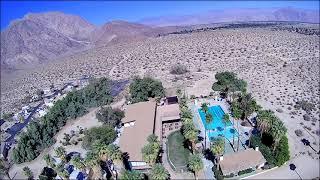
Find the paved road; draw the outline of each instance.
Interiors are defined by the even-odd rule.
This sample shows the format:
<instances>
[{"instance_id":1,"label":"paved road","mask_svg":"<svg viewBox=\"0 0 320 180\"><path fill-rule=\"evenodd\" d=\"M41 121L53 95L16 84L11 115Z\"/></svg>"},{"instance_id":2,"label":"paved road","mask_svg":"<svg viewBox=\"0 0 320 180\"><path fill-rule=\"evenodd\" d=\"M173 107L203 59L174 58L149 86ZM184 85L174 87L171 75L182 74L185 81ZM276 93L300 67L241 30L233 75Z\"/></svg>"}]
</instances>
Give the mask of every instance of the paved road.
<instances>
[{"instance_id":1,"label":"paved road","mask_svg":"<svg viewBox=\"0 0 320 180\"><path fill-rule=\"evenodd\" d=\"M299 179L299 175L300 175L302 179L311 179L320 176L319 167L319 160L313 159L307 155L303 155L291 160L286 164L280 167L270 171L264 173L249 177L248 179ZM289 165L291 163L295 164L297 173L294 171L290 170Z\"/></svg>"}]
</instances>

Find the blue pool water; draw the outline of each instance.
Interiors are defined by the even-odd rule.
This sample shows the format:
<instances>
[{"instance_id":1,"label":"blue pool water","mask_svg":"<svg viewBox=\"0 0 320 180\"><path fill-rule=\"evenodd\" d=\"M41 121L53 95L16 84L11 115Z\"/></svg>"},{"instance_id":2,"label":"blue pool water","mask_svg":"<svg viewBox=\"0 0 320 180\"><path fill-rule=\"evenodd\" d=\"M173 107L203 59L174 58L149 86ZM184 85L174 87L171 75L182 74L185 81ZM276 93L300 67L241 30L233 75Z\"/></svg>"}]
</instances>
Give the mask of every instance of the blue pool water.
<instances>
[{"instance_id":1,"label":"blue pool water","mask_svg":"<svg viewBox=\"0 0 320 180\"><path fill-rule=\"evenodd\" d=\"M225 114L222 108L218 105L219 106L211 106L207 109L209 109L209 113L212 115L213 119L214 120L210 123L207 123L205 119L205 114L201 109L198 109L202 122L204 126L207 131L207 134L210 139L213 138L215 138L219 136L223 136L230 140L234 137L232 136L238 137L238 134L234 128L230 120L226 125L226 128L223 122L223 115Z\"/></svg>"}]
</instances>

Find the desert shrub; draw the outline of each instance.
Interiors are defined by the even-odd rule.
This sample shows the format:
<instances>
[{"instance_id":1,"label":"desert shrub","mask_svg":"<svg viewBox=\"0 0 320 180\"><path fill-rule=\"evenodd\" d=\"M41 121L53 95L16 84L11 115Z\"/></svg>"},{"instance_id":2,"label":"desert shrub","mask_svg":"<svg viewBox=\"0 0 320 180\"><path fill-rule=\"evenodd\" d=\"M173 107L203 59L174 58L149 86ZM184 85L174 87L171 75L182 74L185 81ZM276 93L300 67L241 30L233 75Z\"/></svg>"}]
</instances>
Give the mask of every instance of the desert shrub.
<instances>
[{"instance_id":1,"label":"desert shrub","mask_svg":"<svg viewBox=\"0 0 320 180\"><path fill-rule=\"evenodd\" d=\"M136 77L132 83L130 85L130 89L131 99L132 103L142 102L143 101L147 101L149 97L155 98L153 97L163 97L164 95L164 90L163 86L161 82L157 80L155 80L149 77L140 78Z\"/></svg>"},{"instance_id":2,"label":"desert shrub","mask_svg":"<svg viewBox=\"0 0 320 180\"><path fill-rule=\"evenodd\" d=\"M297 136L299 137L303 136L303 134L302 130L298 129L294 131Z\"/></svg>"},{"instance_id":3,"label":"desert shrub","mask_svg":"<svg viewBox=\"0 0 320 180\"><path fill-rule=\"evenodd\" d=\"M195 99L197 97L195 95L191 95L190 98L191 99Z\"/></svg>"},{"instance_id":4,"label":"desert shrub","mask_svg":"<svg viewBox=\"0 0 320 180\"><path fill-rule=\"evenodd\" d=\"M13 159L15 163L20 163L33 160L40 154L43 149L50 146L55 142L53 138L58 131L65 125L68 119L73 118L79 117L83 115L87 112L87 108L108 104L112 102L111 89L111 81L105 78L95 80L91 81L89 85L84 88L80 90L68 93L66 97L61 100L58 100L46 115L41 118L40 122L33 122L27 127L27 131L21 134L20 138L18 141L17 145L13 150Z\"/></svg>"},{"instance_id":5,"label":"desert shrub","mask_svg":"<svg viewBox=\"0 0 320 180\"><path fill-rule=\"evenodd\" d=\"M111 106L107 106L109 107L101 107L99 111L96 113L96 117L97 119L105 124L108 124L113 127L117 126L120 122L121 120L124 116L124 112L119 109L112 109Z\"/></svg>"},{"instance_id":6,"label":"desert shrub","mask_svg":"<svg viewBox=\"0 0 320 180\"><path fill-rule=\"evenodd\" d=\"M181 64L177 64L173 66L172 65L170 72L172 74L180 75L183 74L187 73L188 71L187 67Z\"/></svg>"},{"instance_id":7,"label":"desert shrub","mask_svg":"<svg viewBox=\"0 0 320 180\"><path fill-rule=\"evenodd\" d=\"M250 173L254 171L252 168L247 168L249 169L242 170L238 172L238 174L239 176L245 174Z\"/></svg>"},{"instance_id":8,"label":"desert shrub","mask_svg":"<svg viewBox=\"0 0 320 180\"><path fill-rule=\"evenodd\" d=\"M283 110L279 108L277 108L276 111L280 113L283 113Z\"/></svg>"},{"instance_id":9,"label":"desert shrub","mask_svg":"<svg viewBox=\"0 0 320 180\"><path fill-rule=\"evenodd\" d=\"M97 142L98 143L102 143L109 144L115 140L117 135L113 127L112 127L108 125L104 125L99 127L94 127L85 132L85 136L84 136L82 144L83 148L87 149L91 149L92 145Z\"/></svg>"},{"instance_id":10,"label":"desert shrub","mask_svg":"<svg viewBox=\"0 0 320 180\"><path fill-rule=\"evenodd\" d=\"M297 109L301 109L307 112L309 112L315 110L316 110L315 105L305 100L300 100L302 101L297 101L294 107Z\"/></svg>"},{"instance_id":11,"label":"desert shrub","mask_svg":"<svg viewBox=\"0 0 320 180\"><path fill-rule=\"evenodd\" d=\"M304 114L303 117L304 120L306 121L310 121L311 118L310 117L308 114Z\"/></svg>"},{"instance_id":12,"label":"desert shrub","mask_svg":"<svg viewBox=\"0 0 320 180\"><path fill-rule=\"evenodd\" d=\"M281 166L282 165L290 159L290 154L289 149L288 140L286 136L283 136L275 150L275 163L277 166Z\"/></svg>"}]
</instances>

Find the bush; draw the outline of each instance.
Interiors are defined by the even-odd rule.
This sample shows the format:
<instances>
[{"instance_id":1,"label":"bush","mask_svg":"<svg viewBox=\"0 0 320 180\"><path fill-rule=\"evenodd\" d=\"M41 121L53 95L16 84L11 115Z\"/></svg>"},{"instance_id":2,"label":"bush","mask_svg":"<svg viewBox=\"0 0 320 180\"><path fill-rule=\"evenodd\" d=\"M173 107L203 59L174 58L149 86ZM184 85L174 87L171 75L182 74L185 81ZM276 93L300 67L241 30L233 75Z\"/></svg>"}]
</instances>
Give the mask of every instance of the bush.
<instances>
[{"instance_id":1,"label":"bush","mask_svg":"<svg viewBox=\"0 0 320 180\"><path fill-rule=\"evenodd\" d=\"M24 174L29 178L27 179L32 179L33 175L33 174L29 167L28 168L27 166L23 168Z\"/></svg>"},{"instance_id":2,"label":"bush","mask_svg":"<svg viewBox=\"0 0 320 180\"><path fill-rule=\"evenodd\" d=\"M92 146L94 142L109 144L115 140L117 135L113 127L112 127L108 125L103 125L105 126L98 127L94 127L85 132L85 135L83 139L82 146L83 148L87 149L91 149Z\"/></svg>"},{"instance_id":3,"label":"bush","mask_svg":"<svg viewBox=\"0 0 320 180\"><path fill-rule=\"evenodd\" d=\"M230 178L234 177L234 174L232 173L229 175L224 176L224 178Z\"/></svg>"},{"instance_id":4,"label":"bush","mask_svg":"<svg viewBox=\"0 0 320 180\"><path fill-rule=\"evenodd\" d=\"M275 150L275 163L277 166L281 166L282 165L290 159L290 154L289 149L288 140L286 136L283 136Z\"/></svg>"},{"instance_id":5,"label":"bush","mask_svg":"<svg viewBox=\"0 0 320 180\"><path fill-rule=\"evenodd\" d=\"M172 74L174 74L179 75L184 74L188 72L187 67L181 64L177 64L177 65L172 66L170 72Z\"/></svg>"},{"instance_id":6,"label":"bush","mask_svg":"<svg viewBox=\"0 0 320 180\"><path fill-rule=\"evenodd\" d=\"M310 117L308 114L304 114L303 117L304 120L306 121L310 121L311 118Z\"/></svg>"},{"instance_id":7,"label":"bush","mask_svg":"<svg viewBox=\"0 0 320 180\"><path fill-rule=\"evenodd\" d=\"M161 82L153 79L149 77L145 77L143 78L135 78L133 82L130 85L130 89L131 99L132 103L142 102L143 101L147 101L149 97L155 98L156 97L164 97L164 90L163 86Z\"/></svg>"},{"instance_id":8,"label":"bush","mask_svg":"<svg viewBox=\"0 0 320 180\"><path fill-rule=\"evenodd\" d=\"M101 107L99 111L96 114L96 118L100 121L113 127L117 126L120 122L121 120L124 116L124 112L119 109L115 109L115 110L110 107L112 106L107 106L109 107Z\"/></svg>"},{"instance_id":9,"label":"bush","mask_svg":"<svg viewBox=\"0 0 320 180\"><path fill-rule=\"evenodd\" d=\"M213 166L212 170L213 170L215 177L217 180L223 180L224 178L224 177L221 171L215 166Z\"/></svg>"},{"instance_id":10,"label":"bush","mask_svg":"<svg viewBox=\"0 0 320 180\"><path fill-rule=\"evenodd\" d=\"M299 137L303 136L303 134L302 130L298 129L296 131L295 129L295 134Z\"/></svg>"},{"instance_id":11,"label":"bush","mask_svg":"<svg viewBox=\"0 0 320 180\"><path fill-rule=\"evenodd\" d=\"M270 164L274 164L275 161L274 156L270 148L264 144L262 142L260 138L261 137L255 136L251 136L250 140L251 142L251 146L254 148L258 146L260 151L265 158L268 163Z\"/></svg>"},{"instance_id":12,"label":"bush","mask_svg":"<svg viewBox=\"0 0 320 180\"><path fill-rule=\"evenodd\" d=\"M295 106L294 107L298 109L301 109L307 112L309 112L313 110L316 110L315 105L305 100L300 100L302 101L297 101Z\"/></svg>"},{"instance_id":13,"label":"bush","mask_svg":"<svg viewBox=\"0 0 320 180\"><path fill-rule=\"evenodd\" d=\"M244 174L250 173L254 171L252 168L247 168L249 169L242 170L238 172L239 177L240 176Z\"/></svg>"}]
</instances>

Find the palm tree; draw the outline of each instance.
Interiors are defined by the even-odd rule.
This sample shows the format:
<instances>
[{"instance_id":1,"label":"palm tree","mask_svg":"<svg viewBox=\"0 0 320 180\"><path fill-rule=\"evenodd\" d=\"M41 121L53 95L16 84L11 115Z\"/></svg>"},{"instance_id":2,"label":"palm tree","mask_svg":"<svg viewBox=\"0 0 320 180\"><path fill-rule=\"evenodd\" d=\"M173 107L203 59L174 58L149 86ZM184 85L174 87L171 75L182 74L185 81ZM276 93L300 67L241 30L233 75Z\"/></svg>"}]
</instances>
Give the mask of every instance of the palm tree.
<instances>
[{"instance_id":1,"label":"palm tree","mask_svg":"<svg viewBox=\"0 0 320 180\"><path fill-rule=\"evenodd\" d=\"M274 143L273 151L275 151L276 147L278 146L279 142L280 141L282 137L286 135L287 129L282 121L277 118L273 123L271 129L271 133L273 137L275 142Z\"/></svg>"},{"instance_id":2,"label":"palm tree","mask_svg":"<svg viewBox=\"0 0 320 180\"><path fill-rule=\"evenodd\" d=\"M245 119L249 116L254 112L260 109L261 108L256 102L252 96L251 93L247 93L249 94L241 94L239 98L239 103L242 110L242 118Z\"/></svg>"},{"instance_id":3,"label":"palm tree","mask_svg":"<svg viewBox=\"0 0 320 180\"><path fill-rule=\"evenodd\" d=\"M64 169L63 171L58 171L57 174L64 179L69 179L69 175L70 176L67 170Z\"/></svg>"},{"instance_id":4,"label":"palm tree","mask_svg":"<svg viewBox=\"0 0 320 180\"><path fill-rule=\"evenodd\" d=\"M44 159L47 165L52 168L55 168L54 160L49 154L45 154L47 155L44 155L43 159Z\"/></svg>"},{"instance_id":5,"label":"palm tree","mask_svg":"<svg viewBox=\"0 0 320 180\"><path fill-rule=\"evenodd\" d=\"M210 148L211 152L215 155L217 163L217 168L219 165L219 158L222 154L223 155L225 147L224 140L220 137L217 138L213 140Z\"/></svg>"},{"instance_id":6,"label":"palm tree","mask_svg":"<svg viewBox=\"0 0 320 180\"><path fill-rule=\"evenodd\" d=\"M143 179L143 175L138 171L132 170L133 171L125 170L123 171L122 171L120 179L123 180L141 180Z\"/></svg>"},{"instance_id":7,"label":"palm tree","mask_svg":"<svg viewBox=\"0 0 320 180\"><path fill-rule=\"evenodd\" d=\"M100 158L98 154L92 151L89 151L86 155L85 161L85 165L91 170L92 170L91 178L96 179L98 179L102 177L102 175L100 165Z\"/></svg>"},{"instance_id":8,"label":"palm tree","mask_svg":"<svg viewBox=\"0 0 320 180\"><path fill-rule=\"evenodd\" d=\"M228 122L230 122L230 118L229 114L225 114L224 113L223 117L222 121L223 119L224 129L224 138L225 136L224 140L225 142L226 136L226 127Z\"/></svg>"},{"instance_id":9,"label":"palm tree","mask_svg":"<svg viewBox=\"0 0 320 180\"><path fill-rule=\"evenodd\" d=\"M72 157L71 161L74 166L78 169L82 171L83 170L84 170L86 166L85 165L81 158L79 156L76 156Z\"/></svg>"},{"instance_id":10,"label":"palm tree","mask_svg":"<svg viewBox=\"0 0 320 180\"><path fill-rule=\"evenodd\" d=\"M99 142L95 142L94 144L93 142L93 150L99 157L102 161L106 161L108 157L107 158L108 154L108 146L104 143Z\"/></svg>"},{"instance_id":11,"label":"palm tree","mask_svg":"<svg viewBox=\"0 0 320 180\"><path fill-rule=\"evenodd\" d=\"M66 152L64 147L60 146L58 147L54 150L56 155L57 155L57 158L58 156L61 160L65 161L66 159Z\"/></svg>"},{"instance_id":12,"label":"palm tree","mask_svg":"<svg viewBox=\"0 0 320 180\"><path fill-rule=\"evenodd\" d=\"M274 119L275 119L274 113L270 110L262 110L258 112L257 119L257 127L258 127L260 131L260 135L262 138L263 133L264 133L270 129Z\"/></svg>"},{"instance_id":13,"label":"palm tree","mask_svg":"<svg viewBox=\"0 0 320 180\"><path fill-rule=\"evenodd\" d=\"M151 179L160 180L164 180L168 179L170 175L168 171L160 164L158 163L159 164L155 164L151 170Z\"/></svg>"},{"instance_id":14,"label":"palm tree","mask_svg":"<svg viewBox=\"0 0 320 180\"><path fill-rule=\"evenodd\" d=\"M181 118L183 124L192 124L193 122L194 121L190 118Z\"/></svg>"},{"instance_id":15,"label":"palm tree","mask_svg":"<svg viewBox=\"0 0 320 180\"><path fill-rule=\"evenodd\" d=\"M206 115L209 109L208 108L208 104L206 103L202 103L201 106L202 111L203 111Z\"/></svg>"},{"instance_id":16,"label":"palm tree","mask_svg":"<svg viewBox=\"0 0 320 180\"><path fill-rule=\"evenodd\" d=\"M188 165L189 169L194 172L195 176L196 180L198 176L197 173L204 168L204 166L201 158L199 154L193 154L189 156Z\"/></svg>"},{"instance_id":17,"label":"palm tree","mask_svg":"<svg viewBox=\"0 0 320 180\"><path fill-rule=\"evenodd\" d=\"M107 152L109 160L110 159L116 164L120 167L120 170L124 169L123 164L123 154L118 146L117 146L113 144L109 144L107 148L108 152Z\"/></svg>"},{"instance_id":18,"label":"palm tree","mask_svg":"<svg viewBox=\"0 0 320 180\"><path fill-rule=\"evenodd\" d=\"M153 165L156 161L157 160L160 149L160 142L158 141L158 137L156 135L152 134L147 138L148 144L145 145L142 149L142 151L143 159L151 165Z\"/></svg>"},{"instance_id":19,"label":"palm tree","mask_svg":"<svg viewBox=\"0 0 320 180\"><path fill-rule=\"evenodd\" d=\"M239 130L239 120L241 117L241 109L239 108L239 104L237 102L233 102L231 108L233 116L234 117L233 120L236 119L237 121L237 130ZM238 142L237 151L239 150L240 138L238 135ZM233 135L233 147L234 145L234 136L236 132ZM234 120L233 123L234 125Z\"/></svg>"},{"instance_id":20,"label":"palm tree","mask_svg":"<svg viewBox=\"0 0 320 180\"><path fill-rule=\"evenodd\" d=\"M198 132L195 128L193 124L186 124L185 126L184 124L183 130L183 134L186 139L188 139L191 143L191 147L193 154L195 151L195 143L198 139Z\"/></svg>"},{"instance_id":21,"label":"palm tree","mask_svg":"<svg viewBox=\"0 0 320 180\"><path fill-rule=\"evenodd\" d=\"M205 115L205 119L207 124L211 124L209 123L213 122L213 118L212 114L211 114L207 111ZM206 148L206 141L207 133L207 129L205 126L205 150Z\"/></svg>"}]
</instances>

